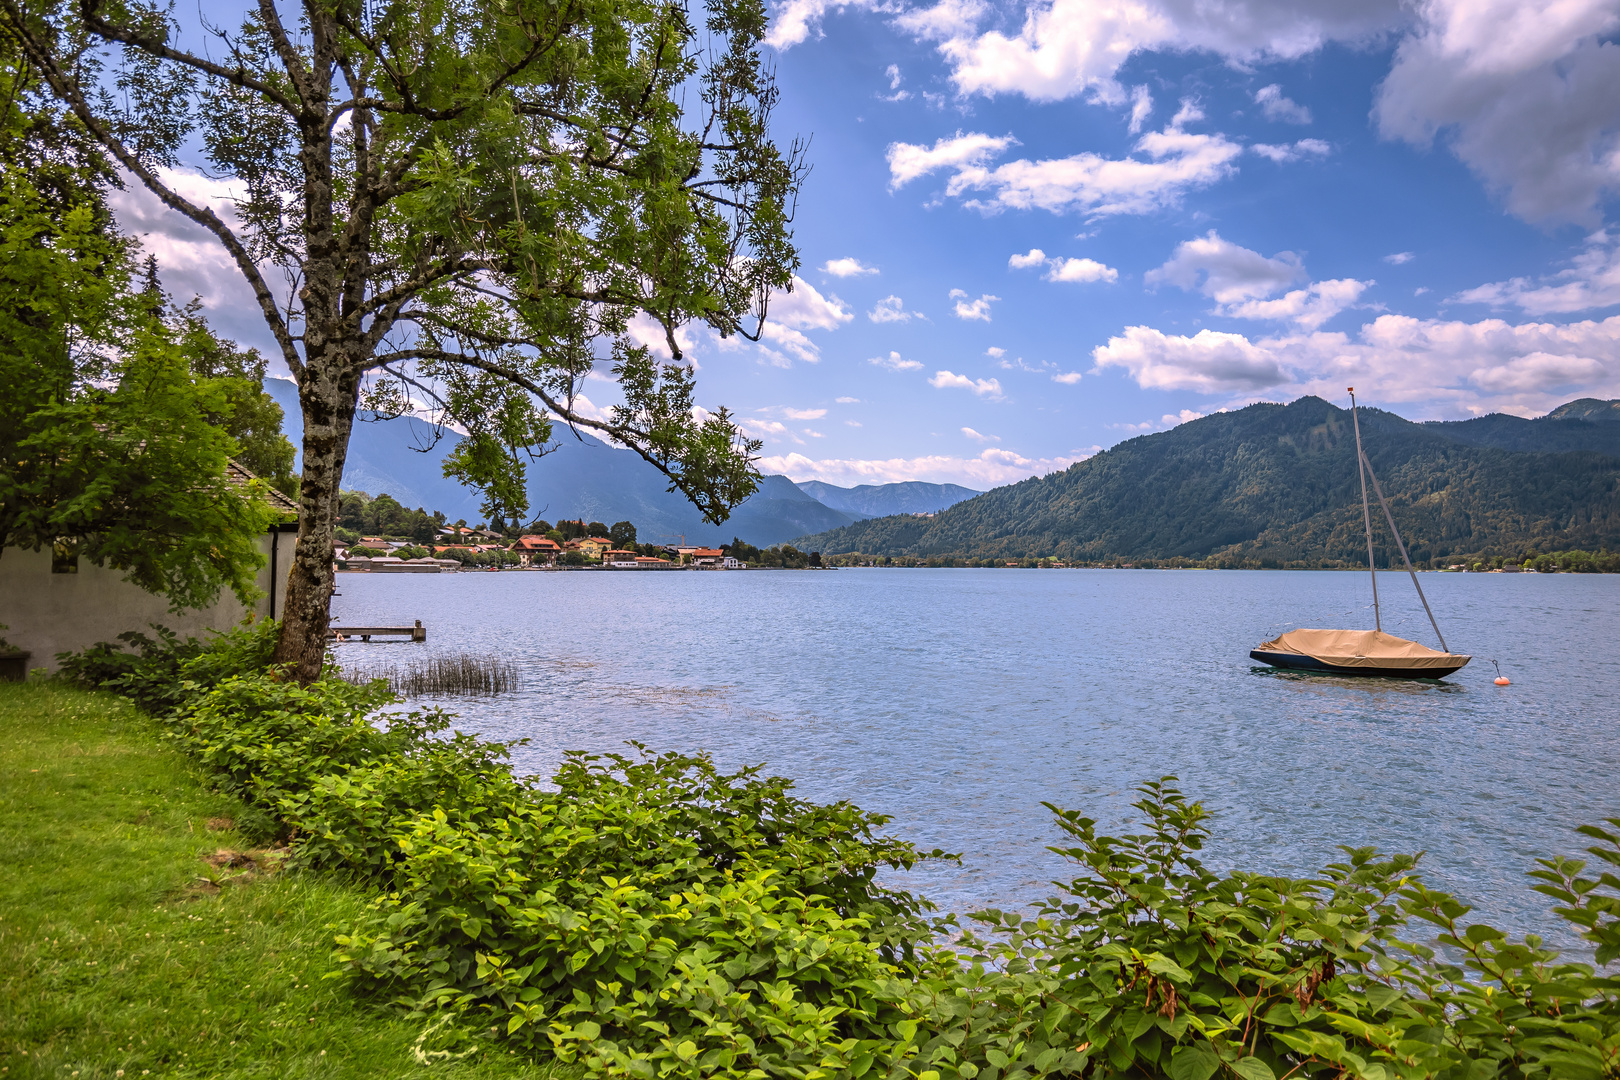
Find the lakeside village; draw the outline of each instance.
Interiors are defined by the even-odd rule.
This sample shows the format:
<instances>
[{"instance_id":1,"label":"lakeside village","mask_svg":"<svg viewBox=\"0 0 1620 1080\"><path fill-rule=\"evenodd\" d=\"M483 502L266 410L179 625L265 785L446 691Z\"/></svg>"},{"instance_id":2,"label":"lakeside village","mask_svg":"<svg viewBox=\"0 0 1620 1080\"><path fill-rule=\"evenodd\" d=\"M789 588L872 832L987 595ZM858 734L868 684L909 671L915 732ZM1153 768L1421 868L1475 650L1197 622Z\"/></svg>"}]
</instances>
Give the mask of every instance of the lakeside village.
<instances>
[{"instance_id":1,"label":"lakeside village","mask_svg":"<svg viewBox=\"0 0 1620 1080\"><path fill-rule=\"evenodd\" d=\"M803 553L786 544L763 550L739 540L715 548L684 543L639 543L636 525L625 520L612 525L580 519L558 521L555 525L538 519L518 529L499 520L469 527L464 520L449 525L441 512L409 511L385 493L374 499L362 492L346 492L342 495L335 559L340 572L439 573L466 570L734 570L771 567L806 568L822 566L819 553Z\"/></svg>"}]
</instances>

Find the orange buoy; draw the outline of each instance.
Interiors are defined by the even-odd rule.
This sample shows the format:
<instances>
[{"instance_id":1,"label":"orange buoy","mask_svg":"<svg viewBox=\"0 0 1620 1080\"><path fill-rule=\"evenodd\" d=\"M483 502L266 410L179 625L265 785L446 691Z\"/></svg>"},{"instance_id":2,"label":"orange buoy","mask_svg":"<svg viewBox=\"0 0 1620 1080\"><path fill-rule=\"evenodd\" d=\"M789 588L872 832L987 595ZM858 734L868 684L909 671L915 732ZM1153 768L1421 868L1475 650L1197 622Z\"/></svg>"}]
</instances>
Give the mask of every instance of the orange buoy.
<instances>
[{"instance_id":1,"label":"orange buoy","mask_svg":"<svg viewBox=\"0 0 1620 1080\"><path fill-rule=\"evenodd\" d=\"M1493 683L1498 686L1507 686L1511 684L1511 680L1501 674L1499 663L1495 660L1490 660L1498 673Z\"/></svg>"}]
</instances>

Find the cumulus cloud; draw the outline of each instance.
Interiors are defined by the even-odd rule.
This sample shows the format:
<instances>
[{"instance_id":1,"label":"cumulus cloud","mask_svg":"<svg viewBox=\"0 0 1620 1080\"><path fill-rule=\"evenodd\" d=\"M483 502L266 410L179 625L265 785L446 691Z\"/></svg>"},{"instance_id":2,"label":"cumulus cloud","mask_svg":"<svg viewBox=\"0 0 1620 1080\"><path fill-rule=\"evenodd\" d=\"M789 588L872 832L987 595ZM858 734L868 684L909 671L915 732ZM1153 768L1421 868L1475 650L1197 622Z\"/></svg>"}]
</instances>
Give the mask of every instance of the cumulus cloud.
<instances>
[{"instance_id":1,"label":"cumulus cloud","mask_svg":"<svg viewBox=\"0 0 1620 1080\"><path fill-rule=\"evenodd\" d=\"M1265 118L1273 121L1304 125L1312 123L1312 116L1308 108L1286 97L1279 84L1272 84L1258 90L1254 96L1255 103L1259 105Z\"/></svg>"},{"instance_id":2,"label":"cumulus cloud","mask_svg":"<svg viewBox=\"0 0 1620 1080\"><path fill-rule=\"evenodd\" d=\"M893 22L902 30L921 40L947 41L971 34L975 27L990 11L989 5L982 0L940 0L931 7L914 9L898 16Z\"/></svg>"},{"instance_id":3,"label":"cumulus cloud","mask_svg":"<svg viewBox=\"0 0 1620 1080\"><path fill-rule=\"evenodd\" d=\"M107 198L124 234L140 238L144 251L156 257L165 291L181 304L200 296L214 330L266 352L276 372L285 371L279 347L264 320L257 301L236 264L214 235L166 206L137 179L126 175L124 187L110 190ZM237 182L211 178L188 169L160 168L160 180L193 203L213 210L229 227L240 228L234 200L245 195L245 188ZM260 268L271 288L277 288L283 277L279 269L268 264Z\"/></svg>"},{"instance_id":4,"label":"cumulus cloud","mask_svg":"<svg viewBox=\"0 0 1620 1080\"><path fill-rule=\"evenodd\" d=\"M857 258L851 257L828 260L820 269L824 272L834 277L844 278L875 274L879 273L877 268L864 265Z\"/></svg>"},{"instance_id":5,"label":"cumulus cloud","mask_svg":"<svg viewBox=\"0 0 1620 1080\"><path fill-rule=\"evenodd\" d=\"M1002 389L998 379L975 379L946 370L941 370L928 380L929 384L939 389L952 388L966 389L978 396L999 399L1002 395Z\"/></svg>"},{"instance_id":6,"label":"cumulus cloud","mask_svg":"<svg viewBox=\"0 0 1620 1080\"><path fill-rule=\"evenodd\" d=\"M895 190L912 181L937 171L970 167L992 159L1018 141L1011 136L995 137L980 133L958 133L952 137L939 139L931 146L898 142L890 144L885 153L891 176L889 188Z\"/></svg>"},{"instance_id":7,"label":"cumulus cloud","mask_svg":"<svg viewBox=\"0 0 1620 1080\"><path fill-rule=\"evenodd\" d=\"M1389 254L1383 257L1383 261L1392 265L1403 265L1411 261L1417 256L1412 252L1407 251Z\"/></svg>"},{"instance_id":8,"label":"cumulus cloud","mask_svg":"<svg viewBox=\"0 0 1620 1080\"><path fill-rule=\"evenodd\" d=\"M1558 273L1535 281L1522 277L1485 285L1461 293L1452 299L1459 302L1489 304L1495 307L1516 306L1532 315L1567 313L1620 304L1620 234L1604 230L1588 236L1584 250L1574 258L1571 265Z\"/></svg>"},{"instance_id":9,"label":"cumulus cloud","mask_svg":"<svg viewBox=\"0 0 1620 1080\"><path fill-rule=\"evenodd\" d=\"M1102 281L1112 283L1118 279L1118 271L1101 263L1088 258L1053 258L1045 280L1056 282L1087 283Z\"/></svg>"},{"instance_id":10,"label":"cumulus cloud","mask_svg":"<svg viewBox=\"0 0 1620 1080\"><path fill-rule=\"evenodd\" d=\"M1526 3L1521 0L1431 0L1419 6L1420 24L1398 47L1391 71L1377 93L1374 115L1382 135L1426 147L1441 135L1455 154L1492 188L1504 194L1509 211L1531 222L1598 222L1602 200L1620 189L1620 47L1611 39L1620 26L1620 7L1611 0L1563 0L1557 3Z\"/></svg>"},{"instance_id":11,"label":"cumulus cloud","mask_svg":"<svg viewBox=\"0 0 1620 1080\"><path fill-rule=\"evenodd\" d=\"M885 357L878 357L870 358L867 362L890 370L901 371L921 370L924 365L919 361L903 359L900 353L892 351Z\"/></svg>"},{"instance_id":12,"label":"cumulus cloud","mask_svg":"<svg viewBox=\"0 0 1620 1080\"><path fill-rule=\"evenodd\" d=\"M1306 275L1302 261L1294 252L1283 251L1270 258L1221 238L1213 228L1207 235L1180 243L1168 262L1144 275L1144 282L1151 287L1165 282L1188 291L1200 291L1223 305L1265 297L1302 279Z\"/></svg>"},{"instance_id":13,"label":"cumulus cloud","mask_svg":"<svg viewBox=\"0 0 1620 1080\"><path fill-rule=\"evenodd\" d=\"M1291 291L1279 298L1268 300L1251 300L1221 308L1219 313L1232 317L1292 321L1309 330L1315 330L1357 301L1362 293L1376 282L1351 279L1337 279L1311 283L1308 287Z\"/></svg>"},{"instance_id":14,"label":"cumulus cloud","mask_svg":"<svg viewBox=\"0 0 1620 1080\"><path fill-rule=\"evenodd\" d=\"M990 346L985 351L985 355L998 359L1006 355L1006 351L1004 348L997 346Z\"/></svg>"},{"instance_id":15,"label":"cumulus cloud","mask_svg":"<svg viewBox=\"0 0 1620 1080\"><path fill-rule=\"evenodd\" d=\"M963 426L960 430L967 437L973 440L981 443L1001 441L999 436L989 435L983 434L970 427Z\"/></svg>"},{"instance_id":16,"label":"cumulus cloud","mask_svg":"<svg viewBox=\"0 0 1620 1080\"><path fill-rule=\"evenodd\" d=\"M1205 330L1191 336L1167 334L1146 326L1131 326L1092 352L1099 370L1118 367L1144 388L1280 398L1312 393L1338 400L1346 385L1376 385L1380 404L1419 402L1445 416L1477 415L1496 410L1536 416L1575 396L1620 397L1620 316L1565 324L1538 322L1514 324L1496 318L1471 322L1382 315L1353 334L1318 331L1251 340L1245 336Z\"/></svg>"},{"instance_id":17,"label":"cumulus cloud","mask_svg":"<svg viewBox=\"0 0 1620 1080\"><path fill-rule=\"evenodd\" d=\"M647 348L656 356L666 361L672 359L673 355L664 326L651 316L643 312L639 312L628 321L627 336L637 345ZM696 363L689 358L695 343L689 326L681 325L676 328L675 335L676 343L689 363Z\"/></svg>"},{"instance_id":18,"label":"cumulus cloud","mask_svg":"<svg viewBox=\"0 0 1620 1080\"><path fill-rule=\"evenodd\" d=\"M1215 4L1194 0L1134 0L1102 5L1091 0L1038 0L1027 5L1022 26L1012 37L998 30L975 33L984 13L951 24L941 18L932 36L953 69L952 78L962 93L1017 93L1037 101L1053 101L1084 95L1108 102L1123 99L1125 92L1115 79L1120 67L1139 51L1207 51L1240 64L1301 57L1330 40L1358 41L1403 19L1399 0L1346 3L1341 0L1252 0Z\"/></svg>"},{"instance_id":19,"label":"cumulus cloud","mask_svg":"<svg viewBox=\"0 0 1620 1080\"><path fill-rule=\"evenodd\" d=\"M968 300L969 294L960 289L952 289L949 294L950 299L955 300L954 313L958 319L990 322L992 318L989 304L1001 300L998 296L983 293L977 300Z\"/></svg>"},{"instance_id":20,"label":"cumulus cloud","mask_svg":"<svg viewBox=\"0 0 1620 1080\"><path fill-rule=\"evenodd\" d=\"M781 411L784 416L790 419L802 421L821 419L827 415L827 409L803 409L783 408Z\"/></svg>"},{"instance_id":21,"label":"cumulus cloud","mask_svg":"<svg viewBox=\"0 0 1620 1080\"><path fill-rule=\"evenodd\" d=\"M1319 157L1328 155L1332 150L1332 145L1320 139L1309 138L1299 140L1292 144L1254 144L1249 147L1249 151L1280 164L1296 161L1308 156Z\"/></svg>"},{"instance_id":22,"label":"cumulus cloud","mask_svg":"<svg viewBox=\"0 0 1620 1080\"><path fill-rule=\"evenodd\" d=\"M925 318L921 312L904 311L902 299L895 295L891 295L879 301L873 309L866 314L872 323L905 323L914 318Z\"/></svg>"},{"instance_id":23,"label":"cumulus cloud","mask_svg":"<svg viewBox=\"0 0 1620 1080\"><path fill-rule=\"evenodd\" d=\"M990 447L974 457L939 455L910 458L871 459L814 459L799 453L765 457L758 462L763 472L784 474L797 481L819 480L842 486L899 482L917 480L936 483L954 483L981 490L1062 470L1095 454L1101 448L1092 447L1055 457L1030 458L1002 448Z\"/></svg>"},{"instance_id":24,"label":"cumulus cloud","mask_svg":"<svg viewBox=\"0 0 1620 1080\"><path fill-rule=\"evenodd\" d=\"M1083 376L1081 372L1076 371L1074 372L1059 373L1051 376L1053 382L1068 385L1073 385L1082 380Z\"/></svg>"},{"instance_id":25,"label":"cumulus cloud","mask_svg":"<svg viewBox=\"0 0 1620 1080\"><path fill-rule=\"evenodd\" d=\"M1099 262L1086 258L1047 257L1041 249L1036 248L1023 255L1015 254L1009 258L1009 269L1026 269L1045 265L1049 268L1044 279L1055 282L1087 283L1099 281L1114 282L1118 277L1118 271Z\"/></svg>"},{"instance_id":26,"label":"cumulus cloud","mask_svg":"<svg viewBox=\"0 0 1620 1080\"><path fill-rule=\"evenodd\" d=\"M1144 135L1135 143L1134 156L1116 159L1088 152L1057 159L1011 161L992 169L978 162L961 165L947 183L946 195L959 198L969 193L984 193L963 203L988 214L1010 210L1042 209L1054 213L1080 212L1096 218L1120 215L1142 215L1177 206L1186 193L1210 185L1232 174L1243 147L1219 134L1194 134L1173 127Z\"/></svg>"},{"instance_id":27,"label":"cumulus cloud","mask_svg":"<svg viewBox=\"0 0 1620 1080\"><path fill-rule=\"evenodd\" d=\"M812 285L795 275L792 281L792 292L773 291L769 306L770 319L797 330L817 329L833 330L843 323L851 320L853 315L836 296L825 297Z\"/></svg>"}]
</instances>

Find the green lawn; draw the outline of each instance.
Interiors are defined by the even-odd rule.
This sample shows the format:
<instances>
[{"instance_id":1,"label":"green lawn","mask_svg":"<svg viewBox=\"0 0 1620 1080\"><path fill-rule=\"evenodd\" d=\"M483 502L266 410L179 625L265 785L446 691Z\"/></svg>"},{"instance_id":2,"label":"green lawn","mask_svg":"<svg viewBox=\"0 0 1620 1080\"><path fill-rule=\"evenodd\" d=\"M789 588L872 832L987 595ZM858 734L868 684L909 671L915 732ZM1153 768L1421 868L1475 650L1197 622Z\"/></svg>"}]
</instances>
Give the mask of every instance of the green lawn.
<instances>
[{"instance_id":1,"label":"green lawn","mask_svg":"<svg viewBox=\"0 0 1620 1080\"><path fill-rule=\"evenodd\" d=\"M331 925L348 918L366 903L360 892L296 870L266 873L204 861L224 850L247 853L251 845L230 823L243 814L239 802L211 791L198 770L156 738L153 724L120 699L49 684L0 684L0 1080L40 1077L118 1078L161 1077L540 1077L552 1072L489 1047L461 1060L421 1065L415 1051L424 1027L358 1001L330 977Z\"/></svg>"}]
</instances>

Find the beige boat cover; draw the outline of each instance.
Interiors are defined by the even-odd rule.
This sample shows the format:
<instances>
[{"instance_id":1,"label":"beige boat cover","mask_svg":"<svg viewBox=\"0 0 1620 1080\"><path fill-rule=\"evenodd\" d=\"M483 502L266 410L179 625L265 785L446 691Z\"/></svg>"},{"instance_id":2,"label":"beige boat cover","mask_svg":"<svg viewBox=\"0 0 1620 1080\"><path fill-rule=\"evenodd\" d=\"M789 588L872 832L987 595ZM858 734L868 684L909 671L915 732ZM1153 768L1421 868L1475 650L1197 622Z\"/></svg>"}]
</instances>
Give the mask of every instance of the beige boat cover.
<instances>
[{"instance_id":1,"label":"beige boat cover","mask_svg":"<svg viewBox=\"0 0 1620 1080\"><path fill-rule=\"evenodd\" d=\"M1467 662L1471 657L1432 650L1421 644L1378 631L1319 629L1296 629L1257 647L1261 651L1285 652L1308 656L1333 666L1420 669L1458 666L1458 661Z\"/></svg>"}]
</instances>

